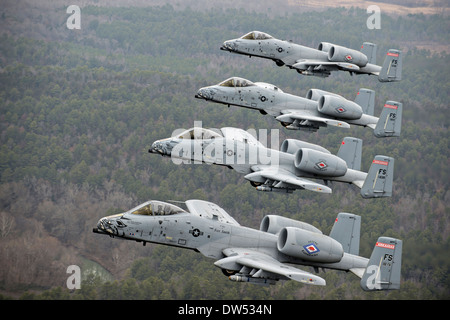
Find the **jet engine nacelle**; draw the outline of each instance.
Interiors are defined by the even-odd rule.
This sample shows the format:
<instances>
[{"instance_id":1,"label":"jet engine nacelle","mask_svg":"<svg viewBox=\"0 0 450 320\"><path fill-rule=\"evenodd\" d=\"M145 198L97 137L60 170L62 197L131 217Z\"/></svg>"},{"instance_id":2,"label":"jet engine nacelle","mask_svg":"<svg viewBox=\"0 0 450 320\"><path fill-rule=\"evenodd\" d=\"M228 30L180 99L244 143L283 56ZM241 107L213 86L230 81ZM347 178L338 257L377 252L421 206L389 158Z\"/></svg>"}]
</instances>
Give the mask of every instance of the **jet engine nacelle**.
<instances>
[{"instance_id":1,"label":"jet engine nacelle","mask_svg":"<svg viewBox=\"0 0 450 320\"><path fill-rule=\"evenodd\" d=\"M307 223L276 215L267 215L262 219L260 227L261 231L273 234L277 234L281 230L286 227L294 227L300 229L306 230L315 233L323 234L320 230L313 226Z\"/></svg>"},{"instance_id":2,"label":"jet engine nacelle","mask_svg":"<svg viewBox=\"0 0 450 320\"><path fill-rule=\"evenodd\" d=\"M299 258L303 260L318 262L329 263L339 262L343 256L344 252L342 245L337 241L332 238L322 234L319 234L293 227L285 227L280 231L277 242L277 249L282 253L292 257Z\"/></svg>"},{"instance_id":3,"label":"jet engine nacelle","mask_svg":"<svg viewBox=\"0 0 450 320\"><path fill-rule=\"evenodd\" d=\"M336 156L331 154L327 154L314 150L306 148L301 148L295 153L294 158L294 164L296 168L302 171L310 173L321 176L334 177L343 176L347 171L347 166L346 162L342 159Z\"/></svg>"},{"instance_id":4,"label":"jet engine nacelle","mask_svg":"<svg viewBox=\"0 0 450 320\"><path fill-rule=\"evenodd\" d=\"M337 94L333 93L318 89L311 89L307 91L306 97L307 99L315 101L318 101L322 96L327 95L339 97L343 99L346 99L341 96Z\"/></svg>"},{"instance_id":5,"label":"jet engine nacelle","mask_svg":"<svg viewBox=\"0 0 450 320\"><path fill-rule=\"evenodd\" d=\"M323 95L318 102L318 111L326 115L338 118L344 119L355 120L361 118L363 111L359 105L352 101L340 97L329 95Z\"/></svg>"},{"instance_id":6,"label":"jet engine nacelle","mask_svg":"<svg viewBox=\"0 0 450 320\"><path fill-rule=\"evenodd\" d=\"M345 62L355 64L360 67L364 67L368 63L368 59L366 55L359 51L340 46L334 45L329 48L328 53L328 60L334 62Z\"/></svg>"},{"instance_id":7,"label":"jet engine nacelle","mask_svg":"<svg viewBox=\"0 0 450 320\"><path fill-rule=\"evenodd\" d=\"M290 154L294 154L301 148L306 148L316 150L325 153L330 153L328 150L318 145L313 144L298 140L294 139L287 139L282 142L280 149L281 152L289 153Z\"/></svg>"},{"instance_id":8,"label":"jet engine nacelle","mask_svg":"<svg viewBox=\"0 0 450 320\"><path fill-rule=\"evenodd\" d=\"M318 47L319 52L320 51L327 52L331 49L331 47L335 46L331 43L325 42L321 42Z\"/></svg>"}]
</instances>

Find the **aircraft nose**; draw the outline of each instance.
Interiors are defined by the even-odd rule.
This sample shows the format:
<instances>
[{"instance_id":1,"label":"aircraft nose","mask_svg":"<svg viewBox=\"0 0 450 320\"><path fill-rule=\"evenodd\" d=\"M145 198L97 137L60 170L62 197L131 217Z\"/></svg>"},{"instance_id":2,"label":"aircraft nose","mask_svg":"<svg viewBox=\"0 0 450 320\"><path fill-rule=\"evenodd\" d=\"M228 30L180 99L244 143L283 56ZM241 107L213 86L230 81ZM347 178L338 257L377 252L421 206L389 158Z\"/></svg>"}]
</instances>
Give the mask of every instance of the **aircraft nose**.
<instances>
[{"instance_id":1,"label":"aircraft nose","mask_svg":"<svg viewBox=\"0 0 450 320\"><path fill-rule=\"evenodd\" d=\"M204 98L204 93L205 89L203 88L202 88L198 90L195 96L197 98Z\"/></svg>"},{"instance_id":2,"label":"aircraft nose","mask_svg":"<svg viewBox=\"0 0 450 320\"><path fill-rule=\"evenodd\" d=\"M161 142L159 141L154 141L152 145L148 151L150 153L160 153L161 147Z\"/></svg>"},{"instance_id":3,"label":"aircraft nose","mask_svg":"<svg viewBox=\"0 0 450 320\"><path fill-rule=\"evenodd\" d=\"M93 232L96 233L107 233L112 234L113 232L113 230L111 228L111 222L105 217L104 217L100 219L97 224L97 227L93 229Z\"/></svg>"},{"instance_id":4,"label":"aircraft nose","mask_svg":"<svg viewBox=\"0 0 450 320\"><path fill-rule=\"evenodd\" d=\"M237 47L236 42L232 40L229 40L224 42L221 48L221 50L234 51L238 48Z\"/></svg>"},{"instance_id":5,"label":"aircraft nose","mask_svg":"<svg viewBox=\"0 0 450 320\"><path fill-rule=\"evenodd\" d=\"M120 221L120 220L123 215L123 213L113 215L101 218L98 222L96 228L93 229L93 232L96 233L112 235L119 235L118 228L119 227L124 227L125 225L124 223Z\"/></svg>"},{"instance_id":6,"label":"aircraft nose","mask_svg":"<svg viewBox=\"0 0 450 320\"><path fill-rule=\"evenodd\" d=\"M197 98L199 98L207 100L211 100L213 97L215 93L215 90L214 90L209 87L205 87L198 90L196 95L194 96Z\"/></svg>"},{"instance_id":7,"label":"aircraft nose","mask_svg":"<svg viewBox=\"0 0 450 320\"><path fill-rule=\"evenodd\" d=\"M170 154L167 143L168 142L159 140L153 143L151 147L148 151L150 153L155 153L163 155L170 155Z\"/></svg>"}]
</instances>

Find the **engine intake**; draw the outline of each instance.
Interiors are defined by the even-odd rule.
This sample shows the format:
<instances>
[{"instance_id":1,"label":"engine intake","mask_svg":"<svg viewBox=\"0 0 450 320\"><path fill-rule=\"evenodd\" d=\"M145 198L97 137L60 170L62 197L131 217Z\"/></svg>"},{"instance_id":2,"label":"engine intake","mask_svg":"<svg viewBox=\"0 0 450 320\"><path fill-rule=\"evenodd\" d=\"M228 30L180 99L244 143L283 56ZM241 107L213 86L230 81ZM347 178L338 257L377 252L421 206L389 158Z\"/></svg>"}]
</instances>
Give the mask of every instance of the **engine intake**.
<instances>
[{"instance_id":1,"label":"engine intake","mask_svg":"<svg viewBox=\"0 0 450 320\"><path fill-rule=\"evenodd\" d=\"M333 45L334 47L334 44L326 42L322 42L320 43L319 44L318 49L319 51L328 52Z\"/></svg>"},{"instance_id":2,"label":"engine intake","mask_svg":"<svg viewBox=\"0 0 450 320\"><path fill-rule=\"evenodd\" d=\"M309 89L306 95L306 99L312 100L314 101L318 101L322 96L327 95L335 96L344 99L342 96L329 92L323 90L317 89Z\"/></svg>"},{"instance_id":3,"label":"engine intake","mask_svg":"<svg viewBox=\"0 0 450 320\"><path fill-rule=\"evenodd\" d=\"M283 254L304 260L317 262L330 263L339 262L343 256L344 252L342 245L334 239L327 236L300 229L293 227L285 227L280 231L277 243L277 249Z\"/></svg>"},{"instance_id":4,"label":"engine intake","mask_svg":"<svg viewBox=\"0 0 450 320\"><path fill-rule=\"evenodd\" d=\"M345 62L355 64L360 67L364 67L368 63L368 59L366 55L359 51L340 46L334 45L329 48L328 53L328 60L334 62Z\"/></svg>"},{"instance_id":5,"label":"engine intake","mask_svg":"<svg viewBox=\"0 0 450 320\"><path fill-rule=\"evenodd\" d=\"M323 234L320 230L313 226L307 223L280 216L276 215L267 215L261 220L260 230L269 233L273 234L277 234L281 230L286 227L293 227L309 231L314 233Z\"/></svg>"},{"instance_id":6,"label":"engine intake","mask_svg":"<svg viewBox=\"0 0 450 320\"><path fill-rule=\"evenodd\" d=\"M306 148L301 148L295 153L294 158L294 164L296 168L302 171L310 173L321 176L334 177L343 176L347 171L347 166L346 162L342 159L336 156L331 154L327 154L314 150Z\"/></svg>"},{"instance_id":7,"label":"engine intake","mask_svg":"<svg viewBox=\"0 0 450 320\"><path fill-rule=\"evenodd\" d=\"M353 120L361 118L363 111L359 105L352 101L339 97L328 95L323 95L318 102L318 111L329 116L337 118Z\"/></svg>"},{"instance_id":8,"label":"engine intake","mask_svg":"<svg viewBox=\"0 0 450 320\"><path fill-rule=\"evenodd\" d=\"M290 154L294 154L301 148L307 148L330 154L330 152L326 149L318 145L313 144L298 140L294 139L287 139L282 142L280 149L281 152L289 153Z\"/></svg>"}]
</instances>

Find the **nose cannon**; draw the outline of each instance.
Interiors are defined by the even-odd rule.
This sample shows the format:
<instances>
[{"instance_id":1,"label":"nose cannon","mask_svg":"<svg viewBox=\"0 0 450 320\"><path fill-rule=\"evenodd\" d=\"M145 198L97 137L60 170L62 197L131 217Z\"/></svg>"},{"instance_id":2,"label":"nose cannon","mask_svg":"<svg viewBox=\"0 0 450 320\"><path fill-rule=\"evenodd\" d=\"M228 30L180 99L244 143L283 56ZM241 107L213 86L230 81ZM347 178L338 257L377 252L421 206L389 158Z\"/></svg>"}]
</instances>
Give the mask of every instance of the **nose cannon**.
<instances>
[{"instance_id":1,"label":"nose cannon","mask_svg":"<svg viewBox=\"0 0 450 320\"><path fill-rule=\"evenodd\" d=\"M237 46L235 42L236 41L230 40L227 41L226 40L220 48L221 50L230 51L235 51Z\"/></svg>"},{"instance_id":2,"label":"nose cannon","mask_svg":"<svg viewBox=\"0 0 450 320\"><path fill-rule=\"evenodd\" d=\"M158 140L154 142L148 151L150 153L154 153L162 155L170 155L170 152L168 148L168 144L167 142Z\"/></svg>"},{"instance_id":3,"label":"nose cannon","mask_svg":"<svg viewBox=\"0 0 450 320\"><path fill-rule=\"evenodd\" d=\"M200 99L211 100L213 99L215 94L216 94L217 89L213 89L212 87L203 87L205 88L200 88L195 96L195 97Z\"/></svg>"},{"instance_id":4,"label":"nose cannon","mask_svg":"<svg viewBox=\"0 0 450 320\"><path fill-rule=\"evenodd\" d=\"M166 138L168 139L159 140L155 141L152 145L148 151L150 153L155 153L159 154L163 156L165 155L170 156L173 148L176 144L176 142L171 141L174 139L170 138Z\"/></svg>"},{"instance_id":5,"label":"nose cannon","mask_svg":"<svg viewBox=\"0 0 450 320\"><path fill-rule=\"evenodd\" d=\"M111 235L109 236L119 235L118 228L119 227L123 227L127 226L122 222L121 223L120 218L124 215L122 214L116 214L118 215L109 216L101 218L98 222L96 227L92 229L94 233Z\"/></svg>"},{"instance_id":6,"label":"nose cannon","mask_svg":"<svg viewBox=\"0 0 450 320\"><path fill-rule=\"evenodd\" d=\"M113 229L113 225L111 221L106 217L102 217L98 222L96 228L93 229L94 234L95 233L104 234L114 235L115 233Z\"/></svg>"},{"instance_id":7,"label":"nose cannon","mask_svg":"<svg viewBox=\"0 0 450 320\"><path fill-rule=\"evenodd\" d=\"M155 141L152 145L148 151L150 153L158 153L162 154L161 151L162 149L161 142L157 141Z\"/></svg>"}]
</instances>

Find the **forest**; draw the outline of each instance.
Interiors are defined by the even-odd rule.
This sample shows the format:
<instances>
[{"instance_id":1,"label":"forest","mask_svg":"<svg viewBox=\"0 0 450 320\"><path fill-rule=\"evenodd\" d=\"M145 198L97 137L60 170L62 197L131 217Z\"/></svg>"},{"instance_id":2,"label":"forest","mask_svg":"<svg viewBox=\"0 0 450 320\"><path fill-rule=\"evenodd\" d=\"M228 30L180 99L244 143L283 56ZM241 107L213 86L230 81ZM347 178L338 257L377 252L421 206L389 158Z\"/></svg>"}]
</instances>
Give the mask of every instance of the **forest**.
<instances>
[{"instance_id":1,"label":"forest","mask_svg":"<svg viewBox=\"0 0 450 320\"><path fill-rule=\"evenodd\" d=\"M42 9L36 4L20 2L13 8L3 7L0 13L0 298L31 300L199 299L352 300L438 300L450 298L449 124L450 53L439 49L449 42L450 23L446 15L382 15L382 29L370 31L366 26L367 12L356 8L332 8L319 11L271 14L244 8L193 9L174 5L128 7L88 5L81 8L81 30L71 30L66 27L67 14L63 5ZM278 214L312 224L328 235L338 212L350 212L362 216L360 255L368 257L378 236L384 235L403 239L402 286L399 291L363 293L354 274L332 271L318 274L328 282L326 287L307 286L291 281L263 287L229 281L210 260L193 251L113 239L95 234L91 231L101 217L125 211L140 203L152 199L164 201L171 200L203 199L219 204L242 225L257 228L265 214ZM364 139L362 169L367 171L374 154L384 154L396 158L393 198L362 199L356 186L333 184L333 193L324 195L305 191L283 194L257 192L241 175L224 167L195 164L174 165L169 159L148 154L148 149L155 140L169 137L174 130L193 127L195 121L202 121L203 127L236 127L244 129L279 129L280 139L292 138L322 145L335 154L344 135ZM370 88L376 91L375 115L379 114L386 99L400 101L404 106L401 137L377 139L369 128L326 128L314 133L285 130L276 120L253 111L201 101L193 97L200 87L218 83L232 76L275 84L286 92L302 96L311 88L324 89L353 100L359 88ZM238 37L252 30L258 30L313 48L323 41L358 49L365 40L378 44L377 62L382 61L388 48L398 48L404 52L403 80L395 83L381 83L374 77L334 73L328 78L306 77L266 60L235 55L218 50L223 41ZM84 274L80 290L69 290L66 285L68 265L79 265Z\"/></svg>"}]
</instances>

